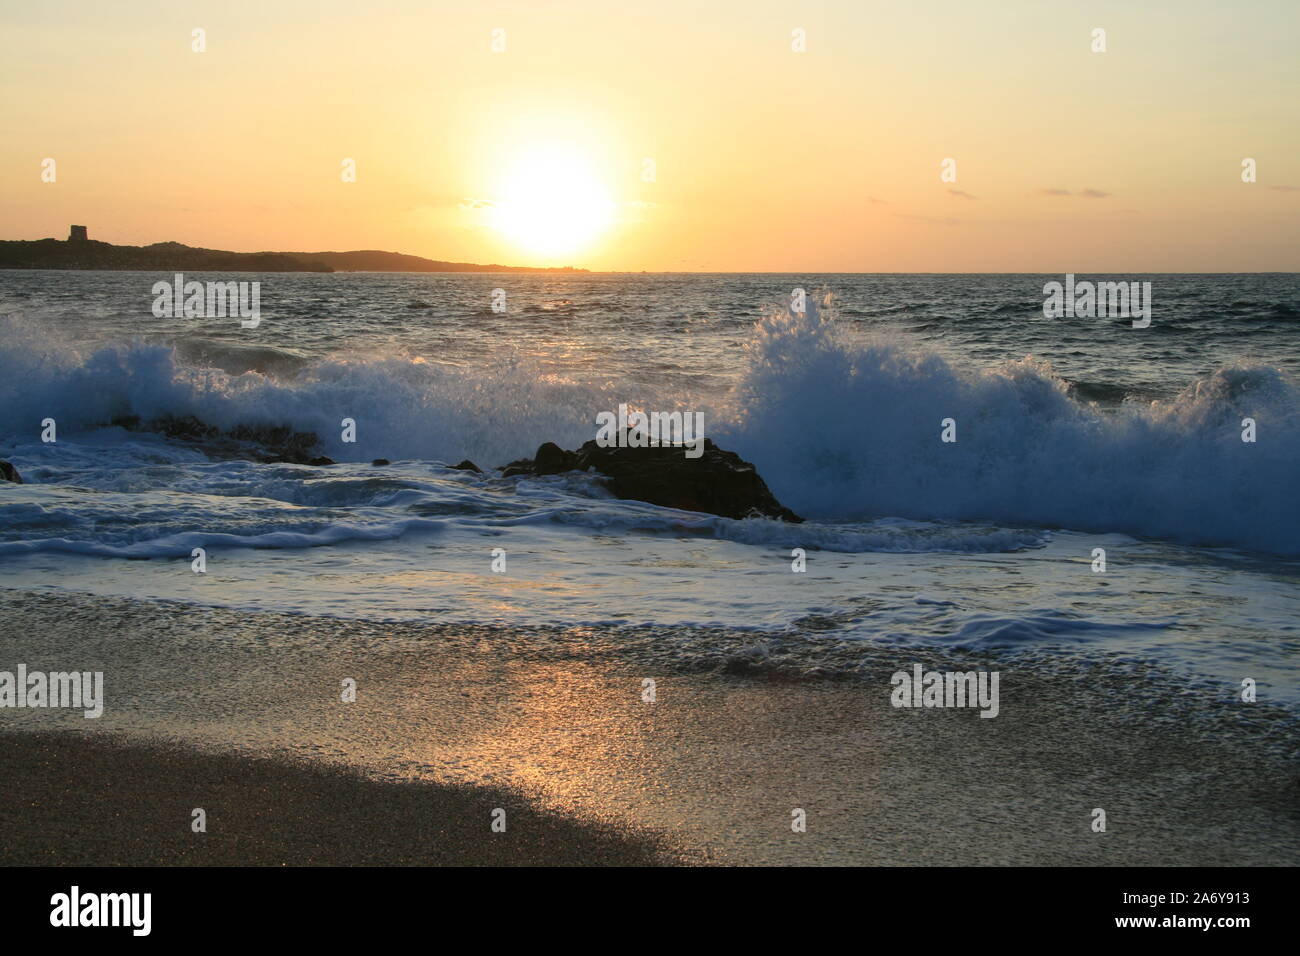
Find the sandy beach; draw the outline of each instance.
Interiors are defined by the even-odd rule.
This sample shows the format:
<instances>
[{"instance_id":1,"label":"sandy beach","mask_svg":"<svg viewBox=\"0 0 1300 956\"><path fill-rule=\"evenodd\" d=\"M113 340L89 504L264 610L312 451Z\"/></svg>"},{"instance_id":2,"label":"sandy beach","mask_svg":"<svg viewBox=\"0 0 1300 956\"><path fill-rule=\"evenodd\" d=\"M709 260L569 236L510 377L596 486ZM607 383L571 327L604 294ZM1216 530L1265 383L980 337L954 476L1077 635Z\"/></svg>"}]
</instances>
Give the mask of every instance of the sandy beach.
<instances>
[{"instance_id":1,"label":"sandy beach","mask_svg":"<svg viewBox=\"0 0 1300 956\"><path fill-rule=\"evenodd\" d=\"M358 863L571 864L575 863L1285 865L1300 859L1300 782L1283 715L1191 720L1152 683L1096 675L1089 681L1004 668L1000 715L985 721L973 710L897 710L889 704L888 656L840 680L739 664L749 637L737 634L730 653L688 664L654 653L670 632L636 641L597 629L512 630L361 622L5 590L0 607L10 665L104 671L105 711L99 720L57 710L0 710L4 777L15 797L0 812L0 855L5 863ZM194 807L207 811L208 832L190 832ZM357 681L356 701L344 704L340 689L345 678ZM1106 810L1107 832L1092 832L1093 809ZM495 808L506 810L506 833L490 829ZM790 827L794 810L806 812L806 833ZM643 699L646 678L654 680L655 701Z\"/></svg>"}]
</instances>

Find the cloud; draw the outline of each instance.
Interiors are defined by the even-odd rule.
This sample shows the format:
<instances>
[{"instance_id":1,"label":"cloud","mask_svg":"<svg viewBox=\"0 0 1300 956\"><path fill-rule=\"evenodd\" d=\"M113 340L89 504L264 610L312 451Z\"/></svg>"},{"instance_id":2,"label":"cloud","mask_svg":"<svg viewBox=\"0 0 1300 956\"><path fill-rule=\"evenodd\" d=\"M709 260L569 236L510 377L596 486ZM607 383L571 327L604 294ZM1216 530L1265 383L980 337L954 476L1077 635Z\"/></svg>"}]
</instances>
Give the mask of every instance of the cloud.
<instances>
[{"instance_id":1,"label":"cloud","mask_svg":"<svg viewBox=\"0 0 1300 956\"><path fill-rule=\"evenodd\" d=\"M867 201L872 204L888 204L888 202L880 199L873 196L868 196Z\"/></svg>"},{"instance_id":2,"label":"cloud","mask_svg":"<svg viewBox=\"0 0 1300 956\"><path fill-rule=\"evenodd\" d=\"M487 199L465 198L460 200L459 204L459 208L464 209L471 209L492 208L497 204L494 200Z\"/></svg>"},{"instance_id":3,"label":"cloud","mask_svg":"<svg viewBox=\"0 0 1300 956\"><path fill-rule=\"evenodd\" d=\"M1288 185L1273 185L1268 188L1277 191L1291 192L1300 191L1300 187Z\"/></svg>"},{"instance_id":4,"label":"cloud","mask_svg":"<svg viewBox=\"0 0 1300 956\"><path fill-rule=\"evenodd\" d=\"M954 189L949 189L948 192L953 197L968 199L975 199L976 197L962 190Z\"/></svg>"},{"instance_id":5,"label":"cloud","mask_svg":"<svg viewBox=\"0 0 1300 956\"><path fill-rule=\"evenodd\" d=\"M1041 194L1051 196L1064 197L1077 196L1081 198L1097 199L1108 198L1111 194L1097 189L1087 188L1075 193L1070 190L1061 188L1045 188L1040 190Z\"/></svg>"},{"instance_id":6,"label":"cloud","mask_svg":"<svg viewBox=\"0 0 1300 956\"><path fill-rule=\"evenodd\" d=\"M941 218L937 218L912 214L896 213L896 217L909 222L928 225L934 225L955 226L960 224L960 220L951 217Z\"/></svg>"}]
</instances>

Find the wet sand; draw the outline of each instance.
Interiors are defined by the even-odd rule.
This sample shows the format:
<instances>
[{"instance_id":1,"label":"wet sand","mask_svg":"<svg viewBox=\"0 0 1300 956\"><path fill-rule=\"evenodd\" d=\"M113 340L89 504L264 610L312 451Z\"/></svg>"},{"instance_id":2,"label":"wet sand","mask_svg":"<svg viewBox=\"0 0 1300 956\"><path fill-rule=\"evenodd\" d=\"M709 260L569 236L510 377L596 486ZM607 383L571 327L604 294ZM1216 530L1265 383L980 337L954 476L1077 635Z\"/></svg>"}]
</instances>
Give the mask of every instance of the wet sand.
<instances>
[{"instance_id":1,"label":"wet sand","mask_svg":"<svg viewBox=\"0 0 1300 956\"><path fill-rule=\"evenodd\" d=\"M1138 682L1116 686L1004 669L999 717L988 721L974 711L892 709L887 679L797 680L777 670L741 674L673 667L653 650L594 629L515 630L382 624L0 591L0 625L7 637L1 668L104 670L106 706L98 721L67 711L0 710L0 771L7 783L0 823L0 862L555 863L1294 865L1300 858L1300 778L1294 758L1263 742L1278 729L1261 716L1219 727L1188 724ZM190 810L208 810L208 834L190 833ZM490 811L506 809L507 834L490 832ZM1092 832L1093 809L1106 810L1107 832ZM341 701L343 679L357 681L356 702ZM791 830L795 810L806 813L806 833ZM643 699L647 677L654 681L654 702ZM1135 707L1118 706L1124 692L1138 697Z\"/></svg>"}]
</instances>

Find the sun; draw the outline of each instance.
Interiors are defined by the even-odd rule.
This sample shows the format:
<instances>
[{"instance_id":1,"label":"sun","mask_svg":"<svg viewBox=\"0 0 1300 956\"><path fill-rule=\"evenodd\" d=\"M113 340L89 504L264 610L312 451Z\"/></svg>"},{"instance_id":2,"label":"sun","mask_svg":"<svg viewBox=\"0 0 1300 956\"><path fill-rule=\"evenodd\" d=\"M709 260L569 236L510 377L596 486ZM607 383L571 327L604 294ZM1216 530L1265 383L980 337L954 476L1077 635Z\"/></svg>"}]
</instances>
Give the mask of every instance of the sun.
<instances>
[{"instance_id":1,"label":"sun","mask_svg":"<svg viewBox=\"0 0 1300 956\"><path fill-rule=\"evenodd\" d=\"M615 205L604 185L584 156L571 149L556 146L532 148L514 155L502 179L498 196L492 207L491 222L499 232L526 251L543 256L570 254L588 247L610 227L614 219Z\"/></svg>"}]
</instances>

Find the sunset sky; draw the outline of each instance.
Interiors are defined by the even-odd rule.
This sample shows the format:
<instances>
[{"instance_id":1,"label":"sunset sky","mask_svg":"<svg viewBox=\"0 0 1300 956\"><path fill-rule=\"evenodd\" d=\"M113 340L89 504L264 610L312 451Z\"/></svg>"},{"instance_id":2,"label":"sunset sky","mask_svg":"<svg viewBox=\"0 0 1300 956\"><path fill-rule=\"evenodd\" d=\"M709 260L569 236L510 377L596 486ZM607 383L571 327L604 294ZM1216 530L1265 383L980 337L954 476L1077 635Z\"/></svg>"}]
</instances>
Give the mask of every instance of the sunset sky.
<instances>
[{"instance_id":1,"label":"sunset sky","mask_svg":"<svg viewBox=\"0 0 1300 956\"><path fill-rule=\"evenodd\" d=\"M92 238L133 245L165 240L238 251L384 249L449 260L640 271L1300 271L1300 2L1217 2L867 2L863 0L440 3L433 0L263 0L3 3L0 39L0 239L65 238L70 223L87 224ZM1258 160L1258 182L1240 181L1245 157ZM44 158L56 160L57 182L41 182ZM939 178L945 157L957 162L956 183ZM1106 29L1106 53L1089 49L1097 27ZM342 162L356 160L356 182L342 182ZM806 53L791 50L795 29L806 30ZM205 30L206 51L192 51L193 29ZM504 29L504 51L493 52L493 29ZM654 182L642 181L646 158L654 161Z\"/></svg>"}]
</instances>

